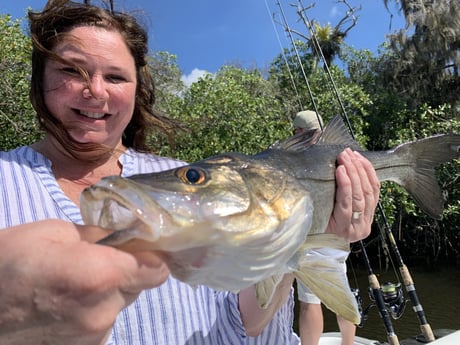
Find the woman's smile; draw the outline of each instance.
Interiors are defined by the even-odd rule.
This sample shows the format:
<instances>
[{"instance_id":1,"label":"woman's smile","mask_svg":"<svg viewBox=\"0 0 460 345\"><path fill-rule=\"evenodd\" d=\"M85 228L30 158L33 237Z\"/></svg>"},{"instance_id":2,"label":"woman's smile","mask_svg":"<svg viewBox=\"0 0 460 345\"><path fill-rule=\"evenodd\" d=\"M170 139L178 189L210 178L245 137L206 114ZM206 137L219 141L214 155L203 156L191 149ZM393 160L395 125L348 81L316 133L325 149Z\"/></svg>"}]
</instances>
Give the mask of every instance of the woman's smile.
<instances>
[{"instance_id":1,"label":"woman's smile","mask_svg":"<svg viewBox=\"0 0 460 345\"><path fill-rule=\"evenodd\" d=\"M95 119L102 119L105 117L109 116L111 115L103 112L95 112L80 110L75 110L78 114L88 118Z\"/></svg>"}]
</instances>

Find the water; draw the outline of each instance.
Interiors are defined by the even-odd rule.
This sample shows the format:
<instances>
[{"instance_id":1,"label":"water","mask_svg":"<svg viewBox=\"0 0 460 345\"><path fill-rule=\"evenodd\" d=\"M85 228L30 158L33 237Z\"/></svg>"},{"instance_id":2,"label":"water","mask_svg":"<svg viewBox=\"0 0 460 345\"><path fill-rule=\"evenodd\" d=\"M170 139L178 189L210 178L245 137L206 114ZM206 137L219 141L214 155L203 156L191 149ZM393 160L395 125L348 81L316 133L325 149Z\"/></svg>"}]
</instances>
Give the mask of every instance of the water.
<instances>
[{"instance_id":1,"label":"water","mask_svg":"<svg viewBox=\"0 0 460 345\"><path fill-rule=\"evenodd\" d=\"M440 329L460 329L460 267L439 267L435 272L427 272L415 271L409 267L420 302L423 307L427 320L433 330ZM419 322L417 315L413 310L408 296L402 283L402 289L407 302L403 315L397 320L392 319L393 328L400 341L421 334ZM379 315L377 307L372 307L369 312L368 319L361 328L357 328L357 336L383 341L387 341L386 331L382 320ZM353 273L349 272L350 285L354 288L358 285L365 309L371 302L367 291L369 284L366 270L355 270L356 282ZM323 311L325 322L324 328L325 332L339 332L334 314L323 307ZM375 273L381 285L385 282L398 283L398 278L394 272L381 273L374 268Z\"/></svg>"}]
</instances>

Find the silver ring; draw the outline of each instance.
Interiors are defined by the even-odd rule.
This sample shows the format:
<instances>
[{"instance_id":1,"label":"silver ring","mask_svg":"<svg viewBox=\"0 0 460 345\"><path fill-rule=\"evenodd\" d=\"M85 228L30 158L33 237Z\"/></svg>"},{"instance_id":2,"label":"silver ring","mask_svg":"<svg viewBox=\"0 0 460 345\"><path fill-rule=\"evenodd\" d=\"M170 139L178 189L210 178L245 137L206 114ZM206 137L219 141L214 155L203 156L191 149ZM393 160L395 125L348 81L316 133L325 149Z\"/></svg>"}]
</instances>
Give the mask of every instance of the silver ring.
<instances>
[{"instance_id":1,"label":"silver ring","mask_svg":"<svg viewBox=\"0 0 460 345\"><path fill-rule=\"evenodd\" d=\"M355 220L359 220L362 213L361 211L353 211L352 215L352 219Z\"/></svg>"}]
</instances>

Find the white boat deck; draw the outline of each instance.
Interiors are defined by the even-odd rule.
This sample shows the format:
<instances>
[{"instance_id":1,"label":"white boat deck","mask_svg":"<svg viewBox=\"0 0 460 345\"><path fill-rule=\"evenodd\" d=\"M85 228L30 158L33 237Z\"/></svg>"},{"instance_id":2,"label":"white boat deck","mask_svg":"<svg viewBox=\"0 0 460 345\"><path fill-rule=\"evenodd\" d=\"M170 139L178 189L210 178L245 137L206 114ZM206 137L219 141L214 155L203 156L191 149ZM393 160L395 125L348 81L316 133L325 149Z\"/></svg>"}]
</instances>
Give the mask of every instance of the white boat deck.
<instances>
[{"instance_id":1,"label":"white boat deck","mask_svg":"<svg viewBox=\"0 0 460 345\"><path fill-rule=\"evenodd\" d=\"M325 332L321 337L318 345L341 345L341 336L340 332ZM355 345L378 345L382 343L380 341L359 337L359 336L355 336Z\"/></svg>"},{"instance_id":2,"label":"white boat deck","mask_svg":"<svg viewBox=\"0 0 460 345\"><path fill-rule=\"evenodd\" d=\"M431 345L460 345L460 330L456 331L435 340L429 343L424 343ZM327 332L322 335L319 342L319 345L341 345L341 337L340 332ZM355 345L377 345L388 344L381 341L359 337L357 335L355 338ZM414 340L415 341L412 343L423 344ZM404 343L404 341L401 342Z\"/></svg>"}]
</instances>

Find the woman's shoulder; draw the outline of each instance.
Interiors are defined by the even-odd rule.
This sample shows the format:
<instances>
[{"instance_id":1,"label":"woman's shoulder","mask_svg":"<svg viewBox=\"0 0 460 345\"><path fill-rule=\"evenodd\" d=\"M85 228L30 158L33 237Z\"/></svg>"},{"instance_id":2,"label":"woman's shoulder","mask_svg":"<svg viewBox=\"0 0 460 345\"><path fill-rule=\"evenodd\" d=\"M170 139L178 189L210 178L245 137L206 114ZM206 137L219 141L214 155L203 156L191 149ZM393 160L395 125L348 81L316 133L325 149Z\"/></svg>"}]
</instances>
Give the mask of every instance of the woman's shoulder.
<instances>
[{"instance_id":1,"label":"woman's shoulder","mask_svg":"<svg viewBox=\"0 0 460 345\"><path fill-rule=\"evenodd\" d=\"M39 164L41 165L45 163L46 158L36 151L29 146L22 146L6 151L0 151L0 164L19 164L24 165L24 164L32 166Z\"/></svg>"},{"instance_id":2,"label":"woman's shoulder","mask_svg":"<svg viewBox=\"0 0 460 345\"><path fill-rule=\"evenodd\" d=\"M31 150L33 150L28 146L21 146L10 150L1 150L0 152L0 156L3 157L14 157L23 156L29 152Z\"/></svg>"},{"instance_id":3,"label":"woman's shoulder","mask_svg":"<svg viewBox=\"0 0 460 345\"><path fill-rule=\"evenodd\" d=\"M181 166L186 165L186 162L181 161L173 158L160 156L150 153L146 153L138 152L129 148L122 157L122 162L124 169L131 171L127 174L136 173L143 173L161 171L172 169Z\"/></svg>"}]
</instances>

